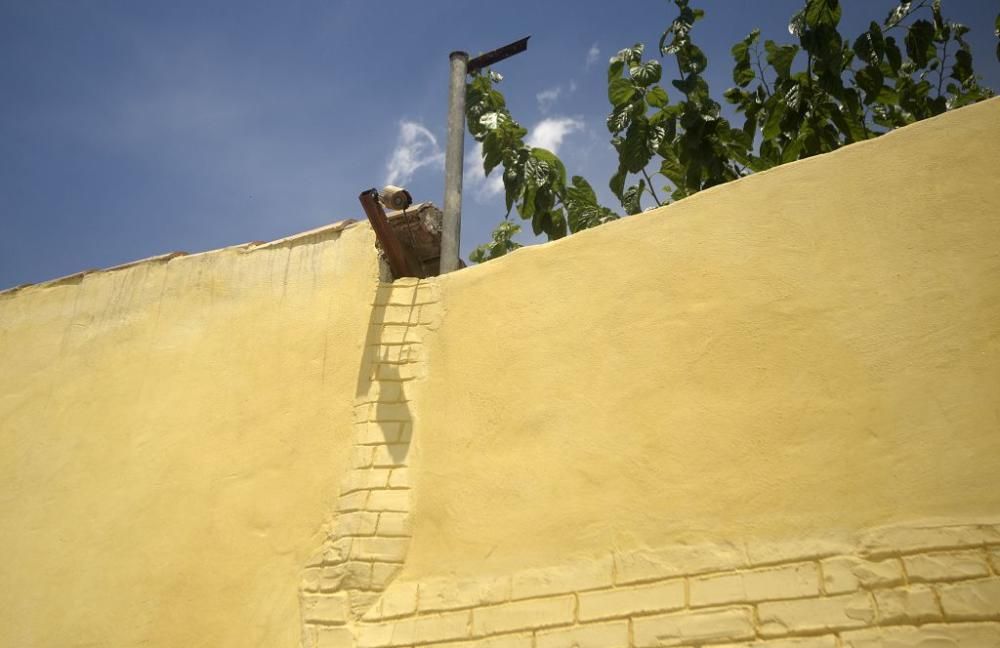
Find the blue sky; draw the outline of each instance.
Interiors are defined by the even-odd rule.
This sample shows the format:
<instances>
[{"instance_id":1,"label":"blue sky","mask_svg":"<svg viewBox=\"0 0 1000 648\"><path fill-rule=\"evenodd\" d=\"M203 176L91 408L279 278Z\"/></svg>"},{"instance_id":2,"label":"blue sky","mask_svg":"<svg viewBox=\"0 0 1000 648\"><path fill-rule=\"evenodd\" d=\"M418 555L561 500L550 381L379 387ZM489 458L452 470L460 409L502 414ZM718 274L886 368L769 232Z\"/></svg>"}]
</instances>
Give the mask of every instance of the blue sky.
<instances>
[{"instance_id":1,"label":"blue sky","mask_svg":"<svg viewBox=\"0 0 1000 648\"><path fill-rule=\"evenodd\" d=\"M363 219L356 197L361 190L393 180L408 187L416 200L441 203L449 51L463 48L474 54L532 34L528 51L498 65L508 103L535 143L556 149L572 173L587 176L610 206L615 206L605 186L616 165L604 124L607 108L605 72L607 57L638 40L653 46L675 11L665 0L482 3L450 1L400 2L198 2L0 0L0 289L176 250L197 251L255 240L269 240L345 218ZM731 84L729 46L756 26L768 37L788 42L787 20L802 0L692 0L708 14L694 34L710 60L708 79L717 96ZM503 198L475 160L467 166L461 255L485 240L504 212ZM996 0L945 0L945 14L970 26L976 67L988 86L1000 90L1000 69L994 55L993 18L1000 7ZM844 33L854 35L896 3L891 0L844 0ZM475 156L475 143L466 136L467 157Z\"/></svg>"}]
</instances>

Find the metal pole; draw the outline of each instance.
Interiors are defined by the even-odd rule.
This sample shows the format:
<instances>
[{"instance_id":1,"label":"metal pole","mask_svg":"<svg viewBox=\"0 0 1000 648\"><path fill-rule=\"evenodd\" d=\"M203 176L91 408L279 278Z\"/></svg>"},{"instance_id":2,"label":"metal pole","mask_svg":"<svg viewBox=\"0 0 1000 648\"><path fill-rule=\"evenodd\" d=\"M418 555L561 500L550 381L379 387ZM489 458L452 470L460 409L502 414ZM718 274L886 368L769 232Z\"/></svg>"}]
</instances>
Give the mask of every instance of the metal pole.
<instances>
[{"instance_id":1,"label":"metal pole","mask_svg":"<svg viewBox=\"0 0 1000 648\"><path fill-rule=\"evenodd\" d=\"M445 185L440 264L440 274L458 270L461 221L461 207L465 120L465 100L468 53L461 51L450 53L451 75L445 165Z\"/></svg>"}]
</instances>

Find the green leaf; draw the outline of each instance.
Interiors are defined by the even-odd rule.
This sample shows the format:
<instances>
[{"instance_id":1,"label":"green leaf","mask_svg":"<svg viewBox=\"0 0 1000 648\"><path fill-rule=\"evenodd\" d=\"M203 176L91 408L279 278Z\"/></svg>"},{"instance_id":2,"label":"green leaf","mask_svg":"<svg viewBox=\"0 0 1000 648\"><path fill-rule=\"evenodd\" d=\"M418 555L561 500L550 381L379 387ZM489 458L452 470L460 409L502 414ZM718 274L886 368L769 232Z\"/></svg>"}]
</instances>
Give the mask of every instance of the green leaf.
<instances>
[{"instance_id":1,"label":"green leaf","mask_svg":"<svg viewBox=\"0 0 1000 648\"><path fill-rule=\"evenodd\" d=\"M838 0L807 0L804 12L804 16L805 24L811 28L822 26L836 27L839 23L841 16L841 8Z\"/></svg>"},{"instance_id":2,"label":"green leaf","mask_svg":"<svg viewBox=\"0 0 1000 648\"><path fill-rule=\"evenodd\" d=\"M855 82L865 93L864 104L870 104L876 100L883 86L883 75L879 67L869 65L855 73Z\"/></svg>"},{"instance_id":3,"label":"green leaf","mask_svg":"<svg viewBox=\"0 0 1000 648\"><path fill-rule=\"evenodd\" d=\"M505 218L492 232L492 242L476 247L470 254L470 260L475 263L480 263L497 258L521 247L520 243L513 241L513 236L520 232L520 226Z\"/></svg>"},{"instance_id":4,"label":"green leaf","mask_svg":"<svg viewBox=\"0 0 1000 648\"><path fill-rule=\"evenodd\" d=\"M766 108L766 115L762 132L764 140L770 140L775 138L780 132L780 124L783 117L785 107L783 103L778 101L773 101L771 106Z\"/></svg>"},{"instance_id":5,"label":"green leaf","mask_svg":"<svg viewBox=\"0 0 1000 648\"><path fill-rule=\"evenodd\" d=\"M608 97L611 104L616 107L620 107L628 103L636 95L636 88L631 80L623 78L615 78L610 81L608 87Z\"/></svg>"},{"instance_id":6,"label":"green leaf","mask_svg":"<svg viewBox=\"0 0 1000 648\"><path fill-rule=\"evenodd\" d=\"M936 51L933 43L934 35L934 25L927 20L917 20L910 27L904 39L907 54L920 69L927 66L929 60L935 56Z\"/></svg>"},{"instance_id":7,"label":"green leaf","mask_svg":"<svg viewBox=\"0 0 1000 648\"><path fill-rule=\"evenodd\" d=\"M733 71L733 81L741 88L749 84L756 77L751 66L749 49L751 45L757 41L760 33L760 29L754 29L748 36L734 45L731 50L735 63Z\"/></svg>"},{"instance_id":8,"label":"green leaf","mask_svg":"<svg viewBox=\"0 0 1000 648\"><path fill-rule=\"evenodd\" d=\"M790 77L790 69L793 61L800 48L796 45L792 45L778 46L772 39L765 42L766 57L767 61L775 70L780 79Z\"/></svg>"},{"instance_id":9,"label":"green leaf","mask_svg":"<svg viewBox=\"0 0 1000 648\"><path fill-rule=\"evenodd\" d=\"M853 50L862 61L868 65L879 65L885 52L885 44L881 30L878 24L873 21L870 23L869 30L861 35L854 43Z\"/></svg>"},{"instance_id":10,"label":"green leaf","mask_svg":"<svg viewBox=\"0 0 1000 648\"><path fill-rule=\"evenodd\" d=\"M595 226L611 220L617 219L618 215L611 210L598 204L595 193L589 183L583 178L579 176L573 176L571 186L567 187L565 203L567 207L568 221L570 231L574 232Z\"/></svg>"},{"instance_id":11,"label":"green leaf","mask_svg":"<svg viewBox=\"0 0 1000 648\"><path fill-rule=\"evenodd\" d=\"M610 58L607 76L609 82L617 78L621 78L624 68L624 63L618 56Z\"/></svg>"},{"instance_id":12,"label":"green leaf","mask_svg":"<svg viewBox=\"0 0 1000 648\"><path fill-rule=\"evenodd\" d=\"M665 107L669 102L668 96L665 90L660 86L655 86L647 91L645 98L646 102L651 106L659 108Z\"/></svg>"},{"instance_id":13,"label":"green leaf","mask_svg":"<svg viewBox=\"0 0 1000 648\"><path fill-rule=\"evenodd\" d=\"M614 195L621 200L623 199L623 194L625 179L626 181L627 172L623 167L619 166L618 170L612 177L609 182L609 187Z\"/></svg>"},{"instance_id":14,"label":"green leaf","mask_svg":"<svg viewBox=\"0 0 1000 648\"><path fill-rule=\"evenodd\" d=\"M626 48L619 51L616 57L622 61L631 68L641 60L644 49L644 45L641 43L637 43L631 48Z\"/></svg>"},{"instance_id":15,"label":"green leaf","mask_svg":"<svg viewBox=\"0 0 1000 648\"><path fill-rule=\"evenodd\" d=\"M888 29L894 27L909 15L912 9L912 2L907 0L901 0L896 8L890 11L884 22L884 26Z\"/></svg>"},{"instance_id":16,"label":"green leaf","mask_svg":"<svg viewBox=\"0 0 1000 648\"><path fill-rule=\"evenodd\" d=\"M898 73L902 64L901 52L893 37L885 37L885 53L887 61L894 75Z\"/></svg>"},{"instance_id":17,"label":"green leaf","mask_svg":"<svg viewBox=\"0 0 1000 648\"><path fill-rule=\"evenodd\" d=\"M974 80L974 73L972 65L972 55L963 49L959 49L955 54L955 61L953 65L951 74L949 76L964 84L968 83L969 80Z\"/></svg>"},{"instance_id":18,"label":"green leaf","mask_svg":"<svg viewBox=\"0 0 1000 648\"><path fill-rule=\"evenodd\" d=\"M653 154L648 142L650 131L649 123L644 119L634 120L628 130L620 152L620 162L628 172L638 173L648 164Z\"/></svg>"},{"instance_id":19,"label":"green leaf","mask_svg":"<svg viewBox=\"0 0 1000 648\"><path fill-rule=\"evenodd\" d=\"M503 150L500 141L495 132L490 132L483 141L482 155L485 175L489 175L495 167L501 163L503 158Z\"/></svg>"},{"instance_id":20,"label":"green leaf","mask_svg":"<svg viewBox=\"0 0 1000 648\"><path fill-rule=\"evenodd\" d=\"M636 67L631 70L631 77L639 87L647 87L659 81L662 73L661 66L658 61L652 60Z\"/></svg>"},{"instance_id":21,"label":"green leaf","mask_svg":"<svg viewBox=\"0 0 1000 648\"><path fill-rule=\"evenodd\" d=\"M631 104L623 107L615 108L608 117L606 123L608 129L612 134L616 134L626 129L631 122L631 113L632 115Z\"/></svg>"},{"instance_id":22,"label":"green leaf","mask_svg":"<svg viewBox=\"0 0 1000 648\"><path fill-rule=\"evenodd\" d=\"M645 187L645 181L640 179L638 185L631 186L625 190L622 199L622 205L628 215L633 215L642 211L641 204L641 197Z\"/></svg>"},{"instance_id":23,"label":"green leaf","mask_svg":"<svg viewBox=\"0 0 1000 648\"><path fill-rule=\"evenodd\" d=\"M566 179L566 171L563 163L555 154L548 150L543 148L531 148L531 155L536 159L545 163L550 172L555 171L556 175L556 179L560 185L565 185Z\"/></svg>"}]
</instances>

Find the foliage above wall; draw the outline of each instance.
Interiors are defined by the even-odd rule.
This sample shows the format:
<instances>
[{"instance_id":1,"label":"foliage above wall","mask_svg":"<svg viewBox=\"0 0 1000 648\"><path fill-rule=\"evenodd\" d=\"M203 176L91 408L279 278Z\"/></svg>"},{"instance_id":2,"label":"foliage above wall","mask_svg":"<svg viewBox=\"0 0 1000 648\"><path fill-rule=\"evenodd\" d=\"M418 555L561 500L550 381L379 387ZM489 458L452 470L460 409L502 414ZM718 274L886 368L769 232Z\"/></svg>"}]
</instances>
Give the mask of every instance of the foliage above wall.
<instances>
[{"instance_id":1,"label":"foliage above wall","mask_svg":"<svg viewBox=\"0 0 1000 648\"><path fill-rule=\"evenodd\" d=\"M730 123L703 76L709 60L692 38L693 26L706 15L686 0L673 0L679 12L660 37L655 56L650 57L642 43L623 49L610 59L607 74L610 112L606 122L620 164L608 184L626 214L636 214L652 203L657 207L751 173L835 149L994 95L992 91L979 85L967 40L968 27L944 18L940 0L901 1L881 22L871 21L868 30L850 40L837 31L841 16L840 0L810 0L790 19L789 30L798 43L761 42L757 28L732 47L734 86L721 95L743 124ZM485 174L502 165L507 213L488 243L475 249L469 257L479 263L521 247L513 239L521 227L509 218L514 207L523 220L530 220L533 232L551 240L619 218L614 210L599 204L590 183L578 175L568 179L564 163L550 151L525 144L526 131L511 115L497 86L501 75L488 71L475 75L467 87L467 121L471 134L481 145ZM677 76L664 88L663 58L673 58ZM1000 14L995 29L1000 38Z\"/></svg>"}]
</instances>

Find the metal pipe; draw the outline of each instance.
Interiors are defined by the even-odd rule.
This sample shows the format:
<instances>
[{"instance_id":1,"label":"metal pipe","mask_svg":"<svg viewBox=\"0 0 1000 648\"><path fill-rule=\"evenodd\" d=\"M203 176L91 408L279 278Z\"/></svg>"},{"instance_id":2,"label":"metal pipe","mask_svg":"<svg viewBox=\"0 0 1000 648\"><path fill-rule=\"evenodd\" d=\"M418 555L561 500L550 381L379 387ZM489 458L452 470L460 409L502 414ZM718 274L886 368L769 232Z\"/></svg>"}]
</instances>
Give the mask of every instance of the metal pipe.
<instances>
[{"instance_id":1,"label":"metal pipe","mask_svg":"<svg viewBox=\"0 0 1000 648\"><path fill-rule=\"evenodd\" d=\"M375 188L361 192L359 200L370 222L387 260L394 279L416 276L411 267L380 203L378 197L378 192Z\"/></svg>"},{"instance_id":2,"label":"metal pipe","mask_svg":"<svg viewBox=\"0 0 1000 648\"><path fill-rule=\"evenodd\" d=\"M445 188L443 212L440 269L441 274L457 270L459 266L459 255L461 220L462 185L465 121L465 101L468 54L462 51L455 51L450 54L451 69L445 165Z\"/></svg>"}]
</instances>

